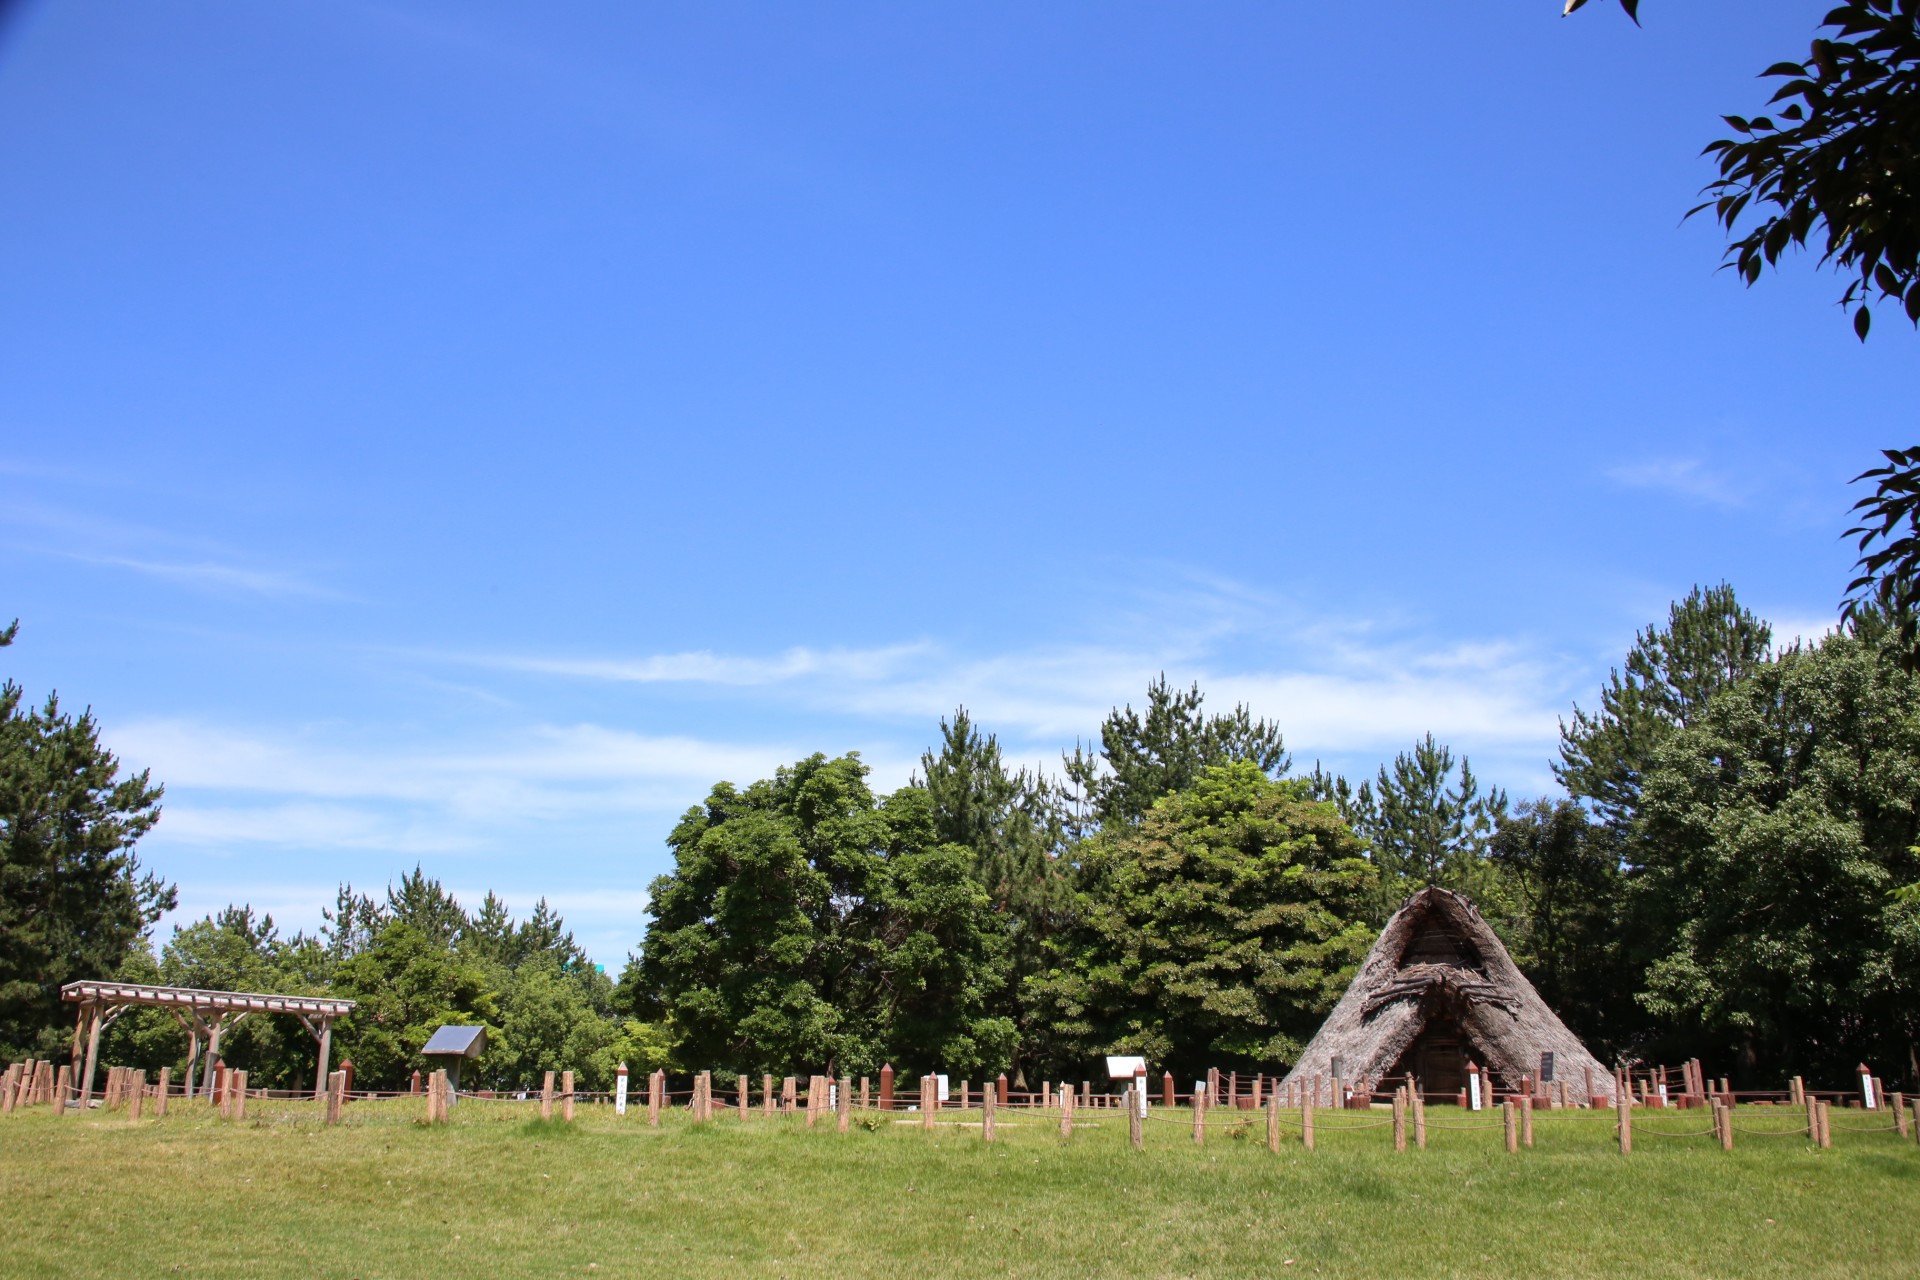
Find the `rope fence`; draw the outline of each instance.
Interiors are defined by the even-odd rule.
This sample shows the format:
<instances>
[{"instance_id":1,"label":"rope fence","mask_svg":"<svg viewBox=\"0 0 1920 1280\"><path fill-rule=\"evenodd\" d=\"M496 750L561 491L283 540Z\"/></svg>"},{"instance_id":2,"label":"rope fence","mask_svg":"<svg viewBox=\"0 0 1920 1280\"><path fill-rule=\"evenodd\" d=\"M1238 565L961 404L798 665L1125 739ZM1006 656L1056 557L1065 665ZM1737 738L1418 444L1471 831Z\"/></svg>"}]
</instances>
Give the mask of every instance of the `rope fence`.
<instances>
[{"instance_id":1,"label":"rope fence","mask_svg":"<svg viewBox=\"0 0 1920 1280\"><path fill-rule=\"evenodd\" d=\"M696 1125L733 1117L742 1123L776 1119L812 1129L831 1116L843 1134L853 1122L967 1131L993 1143L1003 1112L1008 1128L1057 1125L1063 1142L1079 1128L1101 1128L1124 1115L1131 1145L1142 1147L1148 1130L1186 1129L1197 1146L1223 1131L1237 1141L1263 1130L1267 1147L1278 1153L1283 1133L1312 1152L1319 1136L1392 1129L1393 1151L1427 1147L1428 1133L1503 1133L1508 1153L1534 1148L1536 1126L1605 1125L1626 1156L1636 1135L1681 1144L1707 1138L1731 1152L1736 1137L1801 1139L1819 1151L1832 1147L1832 1132L1920 1139L1920 1126L1904 1093L1884 1091L1864 1068L1860 1093L1809 1089L1796 1077L1787 1091L1736 1091L1707 1079L1695 1061L1679 1073L1686 1093L1665 1090L1667 1070L1615 1074L1610 1106L1596 1093L1585 1106L1533 1091L1486 1089L1487 1104L1454 1113L1450 1096L1424 1094L1417 1080L1405 1079L1381 1102L1383 1080L1324 1090L1320 1079L1296 1084L1253 1077L1251 1094L1241 1092L1239 1078L1210 1072L1206 1087L1175 1095L1169 1073L1159 1091L1144 1088L1144 1075L1123 1093L1093 1092L1087 1083L1013 1092L1004 1077L978 1085L963 1081L943 1099L944 1077L922 1076L913 1089L899 1089L889 1067L875 1092L871 1080L828 1076L736 1077L731 1087L702 1071L683 1088L671 1088L664 1070L634 1079L622 1068L618 1090L576 1088L573 1072L546 1072L538 1089L457 1091L446 1070L436 1070L404 1090L353 1089L351 1063L329 1074L317 1090L252 1088L246 1072L219 1063L197 1082L175 1082L165 1067L150 1081L145 1070L110 1066L99 1095L69 1067L36 1060L0 1072L0 1114L44 1106L54 1112L124 1112L129 1121L166 1119L169 1104L191 1106L191 1116L247 1121L249 1106L269 1108L251 1118L257 1124L341 1123L347 1105L384 1104L355 1123L393 1123L400 1101L424 1110L409 1117L412 1123L449 1124L453 1103L491 1103L490 1113L508 1119L516 1109L544 1120L572 1124L579 1106L643 1116L646 1127L658 1127L670 1113ZM1701 1108L1712 1114L1709 1128L1676 1127ZM1798 1123L1777 1128L1764 1121L1788 1108ZM1829 1114L1836 1106L1867 1123L1834 1122Z\"/></svg>"}]
</instances>

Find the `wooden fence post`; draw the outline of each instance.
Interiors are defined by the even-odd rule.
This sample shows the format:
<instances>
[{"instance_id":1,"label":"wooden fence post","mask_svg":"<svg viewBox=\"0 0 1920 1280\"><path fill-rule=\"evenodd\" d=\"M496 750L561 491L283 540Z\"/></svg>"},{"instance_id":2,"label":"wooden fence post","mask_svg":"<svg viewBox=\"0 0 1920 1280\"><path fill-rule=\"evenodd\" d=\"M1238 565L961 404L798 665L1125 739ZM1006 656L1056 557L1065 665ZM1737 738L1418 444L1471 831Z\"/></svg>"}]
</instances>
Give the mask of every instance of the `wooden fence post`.
<instances>
[{"instance_id":1,"label":"wooden fence post","mask_svg":"<svg viewBox=\"0 0 1920 1280\"><path fill-rule=\"evenodd\" d=\"M849 1132L852 1106L852 1082L850 1076L840 1076L837 1088L837 1132L844 1133Z\"/></svg>"},{"instance_id":2,"label":"wooden fence post","mask_svg":"<svg viewBox=\"0 0 1920 1280\"><path fill-rule=\"evenodd\" d=\"M1424 1109L1424 1095L1418 1088L1411 1088L1411 1092L1416 1148L1425 1151L1427 1144L1427 1133Z\"/></svg>"},{"instance_id":3,"label":"wooden fence post","mask_svg":"<svg viewBox=\"0 0 1920 1280\"><path fill-rule=\"evenodd\" d=\"M1280 1097L1277 1089L1267 1090L1264 1101L1266 1138L1266 1144L1270 1152L1278 1154L1280 1146L1281 1134L1279 1117Z\"/></svg>"},{"instance_id":4,"label":"wooden fence post","mask_svg":"<svg viewBox=\"0 0 1920 1280\"><path fill-rule=\"evenodd\" d=\"M776 1114L776 1099L774 1079L771 1073L763 1073L762 1111L763 1117L770 1119Z\"/></svg>"},{"instance_id":5,"label":"wooden fence post","mask_svg":"<svg viewBox=\"0 0 1920 1280\"><path fill-rule=\"evenodd\" d=\"M245 1119L247 1096L250 1072L243 1070L238 1072L234 1096L233 1118L237 1121L241 1121Z\"/></svg>"},{"instance_id":6,"label":"wooden fence post","mask_svg":"<svg viewBox=\"0 0 1920 1280\"><path fill-rule=\"evenodd\" d=\"M1509 1154L1517 1153L1518 1149L1517 1117L1516 1113L1517 1109L1512 1099L1510 1097L1502 1103L1503 1126L1505 1145Z\"/></svg>"},{"instance_id":7,"label":"wooden fence post","mask_svg":"<svg viewBox=\"0 0 1920 1280\"><path fill-rule=\"evenodd\" d=\"M1531 1094L1525 1094L1520 1101L1521 1139L1523 1147L1530 1149L1534 1146L1533 1101Z\"/></svg>"},{"instance_id":8,"label":"wooden fence post","mask_svg":"<svg viewBox=\"0 0 1920 1280\"><path fill-rule=\"evenodd\" d=\"M797 1079L792 1076L786 1076L782 1078L781 1095L781 1115L786 1116L791 1116L795 1110L797 1098Z\"/></svg>"},{"instance_id":9,"label":"wooden fence post","mask_svg":"<svg viewBox=\"0 0 1920 1280\"><path fill-rule=\"evenodd\" d=\"M1171 1109L1175 1104L1175 1087L1173 1075L1170 1070L1163 1072L1162 1083L1162 1106Z\"/></svg>"},{"instance_id":10,"label":"wooden fence post","mask_svg":"<svg viewBox=\"0 0 1920 1280\"><path fill-rule=\"evenodd\" d=\"M1203 1146L1205 1142L1205 1113L1211 1100L1208 1091L1203 1090L1196 1093L1192 1101L1191 1111L1192 1117L1192 1136L1194 1144Z\"/></svg>"},{"instance_id":11,"label":"wooden fence post","mask_svg":"<svg viewBox=\"0 0 1920 1280\"><path fill-rule=\"evenodd\" d=\"M1805 1121L1805 1127L1806 1135L1809 1141L1818 1144L1819 1129L1818 1108L1817 1099L1809 1096L1804 1099Z\"/></svg>"},{"instance_id":12,"label":"wooden fence post","mask_svg":"<svg viewBox=\"0 0 1920 1280\"><path fill-rule=\"evenodd\" d=\"M1063 1082L1060 1093L1060 1136L1064 1139L1071 1139L1073 1128L1075 1101L1074 1086Z\"/></svg>"},{"instance_id":13,"label":"wooden fence post","mask_svg":"<svg viewBox=\"0 0 1920 1280\"><path fill-rule=\"evenodd\" d=\"M1624 1088L1616 1090L1616 1104L1619 1147L1621 1154L1630 1154L1632 1150L1631 1103L1630 1095Z\"/></svg>"},{"instance_id":14,"label":"wooden fence post","mask_svg":"<svg viewBox=\"0 0 1920 1280\"><path fill-rule=\"evenodd\" d=\"M989 1081L982 1092L983 1118L983 1141L990 1143L995 1140L998 1096L995 1089Z\"/></svg>"},{"instance_id":15,"label":"wooden fence post","mask_svg":"<svg viewBox=\"0 0 1920 1280\"><path fill-rule=\"evenodd\" d=\"M55 1116L63 1116L66 1108L67 1096L71 1087L71 1067L63 1065L59 1070L54 1093L53 1108ZM1901 1132L1904 1137L1905 1130L1903 1122ZM164 1113L157 1109L156 1115Z\"/></svg>"},{"instance_id":16,"label":"wooden fence post","mask_svg":"<svg viewBox=\"0 0 1920 1280\"><path fill-rule=\"evenodd\" d=\"M1314 1100L1307 1098L1303 1095L1301 1107L1302 1138L1305 1149L1310 1152L1315 1149L1314 1120Z\"/></svg>"},{"instance_id":17,"label":"wooden fence post","mask_svg":"<svg viewBox=\"0 0 1920 1280\"><path fill-rule=\"evenodd\" d=\"M750 1119L751 1114L749 1077L744 1072L740 1072L737 1077L737 1109L739 1119L744 1122Z\"/></svg>"},{"instance_id":18,"label":"wooden fence post","mask_svg":"<svg viewBox=\"0 0 1920 1280\"><path fill-rule=\"evenodd\" d=\"M922 1128L928 1132L933 1132L936 1127L938 1103L937 1082L932 1072L921 1076L921 1102Z\"/></svg>"},{"instance_id":19,"label":"wooden fence post","mask_svg":"<svg viewBox=\"0 0 1920 1280\"><path fill-rule=\"evenodd\" d=\"M1909 1117L1904 1093L1896 1092L1891 1095L1891 1102L1894 1113L1896 1131L1900 1137L1905 1138L1909 1136Z\"/></svg>"},{"instance_id":20,"label":"wooden fence post","mask_svg":"<svg viewBox=\"0 0 1920 1280\"><path fill-rule=\"evenodd\" d=\"M565 1122L572 1123L574 1119L575 1101L574 1072L569 1070L562 1073L562 1117Z\"/></svg>"},{"instance_id":21,"label":"wooden fence post","mask_svg":"<svg viewBox=\"0 0 1920 1280\"><path fill-rule=\"evenodd\" d=\"M661 1114L664 1097L664 1071L659 1069L649 1073L648 1082L648 1126L657 1128L661 1121Z\"/></svg>"},{"instance_id":22,"label":"wooden fence post","mask_svg":"<svg viewBox=\"0 0 1920 1280\"><path fill-rule=\"evenodd\" d=\"M1819 1128L1819 1146L1823 1149L1831 1148L1830 1105L1826 1100L1821 1100L1817 1103Z\"/></svg>"},{"instance_id":23,"label":"wooden fence post","mask_svg":"<svg viewBox=\"0 0 1920 1280\"><path fill-rule=\"evenodd\" d=\"M155 1115L157 1120L166 1117L171 1081L171 1067L162 1067L157 1078L155 1098L156 1102Z\"/></svg>"},{"instance_id":24,"label":"wooden fence post","mask_svg":"<svg viewBox=\"0 0 1920 1280\"><path fill-rule=\"evenodd\" d=\"M540 1117L541 1121L551 1121L553 1116L553 1106L555 1075L553 1071L549 1070L544 1072L541 1096Z\"/></svg>"},{"instance_id":25,"label":"wooden fence post","mask_svg":"<svg viewBox=\"0 0 1920 1280\"><path fill-rule=\"evenodd\" d=\"M883 1111L894 1111L894 1091L895 1071L890 1064L884 1064L880 1071L879 1100L879 1108Z\"/></svg>"},{"instance_id":26,"label":"wooden fence post","mask_svg":"<svg viewBox=\"0 0 1920 1280\"><path fill-rule=\"evenodd\" d=\"M326 1097L326 1108L325 1123L329 1126L337 1125L340 1119L341 1097L344 1086L344 1076L338 1071L329 1073Z\"/></svg>"},{"instance_id":27,"label":"wooden fence post","mask_svg":"<svg viewBox=\"0 0 1920 1280\"><path fill-rule=\"evenodd\" d=\"M859 1083L859 1109L864 1112L870 1109L870 1084L869 1077L861 1076Z\"/></svg>"},{"instance_id":28,"label":"wooden fence post","mask_svg":"<svg viewBox=\"0 0 1920 1280\"><path fill-rule=\"evenodd\" d=\"M131 1086L129 1109L129 1120L138 1121L141 1117L144 1104L145 1086L145 1073L143 1069L134 1074Z\"/></svg>"},{"instance_id":29,"label":"wooden fence post","mask_svg":"<svg viewBox=\"0 0 1920 1280\"><path fill-rule=\"evenodd\" d=\"M1407 1148L1405 1090L1404 1086L1395 1092L1392 1103L1392 1123L1394 1151L1405 1152Z\"/></svg>"}]
</instances>

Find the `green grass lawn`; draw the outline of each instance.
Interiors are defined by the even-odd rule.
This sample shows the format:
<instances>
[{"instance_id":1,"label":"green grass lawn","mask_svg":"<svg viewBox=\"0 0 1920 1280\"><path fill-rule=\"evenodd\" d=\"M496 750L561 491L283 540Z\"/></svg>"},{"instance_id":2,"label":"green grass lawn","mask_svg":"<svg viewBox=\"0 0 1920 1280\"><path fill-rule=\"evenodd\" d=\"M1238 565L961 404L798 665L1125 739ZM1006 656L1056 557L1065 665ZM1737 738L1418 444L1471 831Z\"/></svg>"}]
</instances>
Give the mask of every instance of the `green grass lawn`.
<instances>
[{"instance_id":1,"label":"green grass lawn","mask_svg":"<svg viewBox=\"0 0 1920 1280\"><path fill-rule=\"evenodd\" d=\"M1388 1128L1334 1131L1379 1115L1324 1114L1316 1152L1306 1153L1291 1129L1279 1155L1267 1151L1257 1117L1242 1136L1223 1126L1195 1147L1184 1114L1148 1125L1146 1150L1129 1149L1123 1114L1084 1112L1070 1144L1048 1117L1002 1111L996 1144L955 1123L929 1134L897 1117L840 1135L829 1118L809 1132L801 1119L691 1125L682 1113L651 1130L642 1113L584 1107L575 1126L539 1124L536 1105L462 1100L450 1125L425 1128L416 1102L350 1103L342 1126L326 1129L316 1104L256 1102L238 1124L176 1101L165 1121L96 1112L56 1119L43 1107L0 1118L0 1273L8 1277L170 1275L376 1277L579 1276L931 1277L953 1275L1172 1277L1176 1276L1769 1277L1920 1275L1920 1148L1891 1134L1842 1129L1871 1122L1864 1112L1834 1112L1834 1148L1817 1152L1803 1138L1742 1135L1729 1155L1707 1140L1637 1136L1634 1155L1619 1156L1607 1112L1541 1115L1534 1149L1508 1156L1498 1129L1441 1129L1471 1118L1435 1107L1429 1150L1394 1154ZM1702 1130L1705 1113L1640 1113L1651 1129ZM1790 1129L1790 1110L1743 1109L1746 1128Z\"/></svg>"}]
</instances>

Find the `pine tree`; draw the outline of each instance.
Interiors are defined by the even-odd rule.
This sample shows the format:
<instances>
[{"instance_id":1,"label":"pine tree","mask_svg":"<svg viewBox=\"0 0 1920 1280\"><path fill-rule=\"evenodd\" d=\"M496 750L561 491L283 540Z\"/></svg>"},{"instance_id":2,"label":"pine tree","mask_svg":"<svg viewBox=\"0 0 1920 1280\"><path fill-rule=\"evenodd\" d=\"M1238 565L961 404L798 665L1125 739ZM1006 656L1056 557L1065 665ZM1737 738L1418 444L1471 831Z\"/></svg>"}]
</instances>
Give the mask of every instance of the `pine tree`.
<instances>
[{"instance_id":1,"label":"pine tree","mask_svg":"<svg viewBox=\"0 0 1920 1280\"><path fill-rule=\"evenodd\" d=\"M1071 755L1062 756L1068 787L1065 796L1083 830L1138 822L1160 797L1189 788L1211 766L1247 760L1273 779L1284 775L1290 766L1280 729L1264 720L1255 720L1244 703L1225 715L1206 716L1203 695L1196 683L1183 693L1172 688L1163 673L1149 687L1144 715L1129 706L1112 710L1103 723L1098 754L1078 744Z\"/></svg>"},{"instance_id":2,"label":"pine tree","mask_svg":"<svg viewBox=\"0 0 1920 1280\"><path fill-rule=\"evenodd\" d=\"M23 690L10 680L0 687L0 1058L52 1053L61 1042L67 1017L59 1001L59 986L75 979L112 977L135 952L146 932L176 901L175 888L143 872L133 851L136 841L157 822L162 791L145 771L122 778L118 759L102 744L91 711L75 716L63 710L54 694L38 710L22 710ZM18 622L0 630L0 648L11 644L18 632Z\"/></svg>"},{"instance_id":3,"label":"pine tree","mask_svg":"<svg viewBox=\"0 0 1920 1280\"><path fill-rule=\"evenodd\" d=\"M1556 777L1572 796L1586 801L1609 824L1625 825L1637 814L1642 780L1657 748L1698 715L1714 695L1760 668L1769 658L1771 626L1740 605L1731 586L1723 583L1709 588L1695 587L1684 600L1671 604L1666 627L1650 626L1637 634L1623 671L1615 668L1601 694L1601 710L1590 715L1575 706L1572 725L1561 722L1561 761L1553 766Z\"/></svg>"}]
</instances>

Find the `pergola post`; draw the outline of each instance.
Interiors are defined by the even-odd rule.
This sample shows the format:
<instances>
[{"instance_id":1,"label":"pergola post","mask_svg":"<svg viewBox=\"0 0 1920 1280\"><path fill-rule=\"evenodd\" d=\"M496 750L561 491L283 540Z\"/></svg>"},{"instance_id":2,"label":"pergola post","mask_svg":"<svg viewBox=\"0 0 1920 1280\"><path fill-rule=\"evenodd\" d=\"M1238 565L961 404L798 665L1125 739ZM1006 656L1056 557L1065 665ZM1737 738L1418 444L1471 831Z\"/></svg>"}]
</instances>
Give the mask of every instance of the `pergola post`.
<instances>
[{"instance_id":1,"label":"pergola post","mask_svg":"<svg viewBox=\"0 0 1920 1280\"><path fill-rule=\"evenodd\" d=\"M324 1098L326 1090L330 1053L331 1029L331 1017L321 1016L320 1021L317 1076L316 1077L315 1100L319 1101Z\"/></svg>"},{"instance_id":2,"label":"pergola post","mask_svg":"<svg viewBox=\"0 0 1920 1280\"><path fill-rule=\"evenodd\" d=\"M87 1006L90 1013L86 1057L80 1096L80 1104L83 1109L91 1102L99 1045L103 1024L103 1006L95 1003Z\"/></svg>"}]
</instances>

